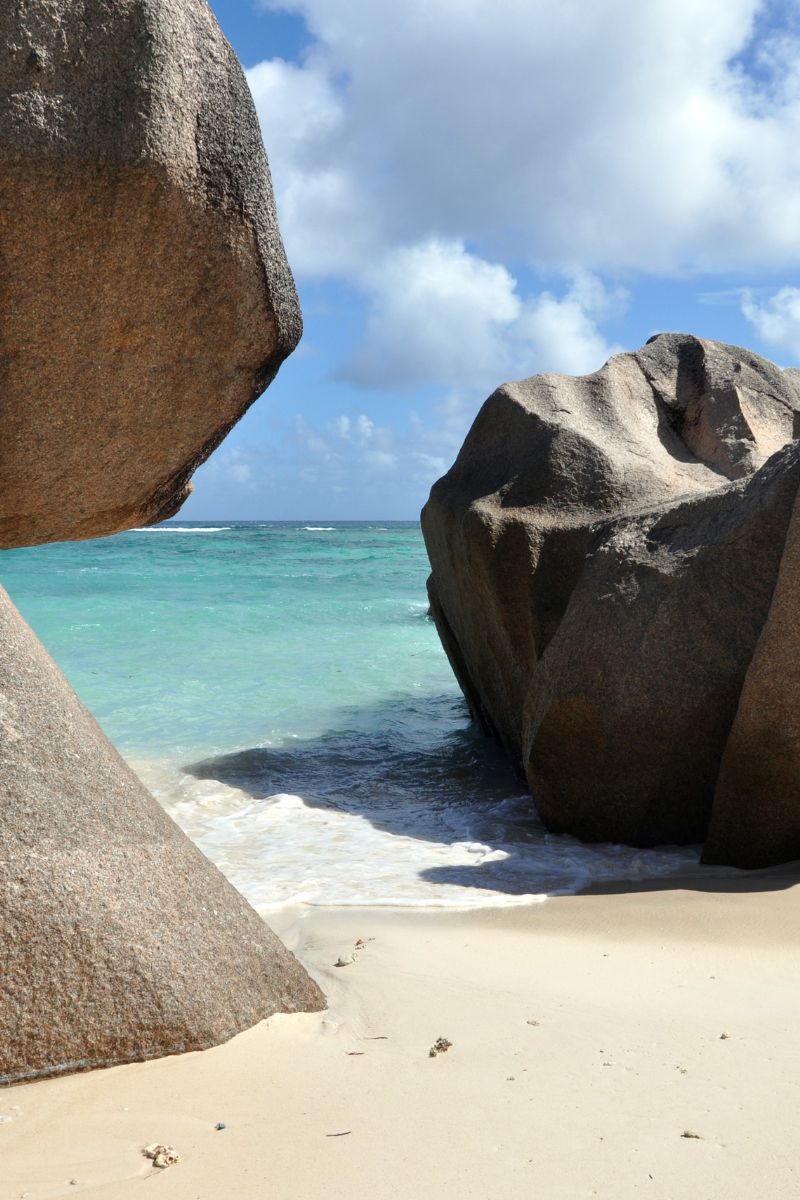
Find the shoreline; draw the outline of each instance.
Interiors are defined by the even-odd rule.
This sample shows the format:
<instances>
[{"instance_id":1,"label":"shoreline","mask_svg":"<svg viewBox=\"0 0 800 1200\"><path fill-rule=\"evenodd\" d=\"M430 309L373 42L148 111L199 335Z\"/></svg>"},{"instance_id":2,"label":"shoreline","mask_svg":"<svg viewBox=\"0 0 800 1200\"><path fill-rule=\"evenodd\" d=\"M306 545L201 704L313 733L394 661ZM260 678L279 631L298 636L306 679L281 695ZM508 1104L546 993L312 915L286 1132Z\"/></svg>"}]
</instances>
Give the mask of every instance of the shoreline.
<instances>
[{"instance_id":1,"label":"shoreline","mask_svg":"<svg viewBox=\"0 0 800 1200\"><path fill-rule=\"evenodd\" d=\"M439 1200L442 1195L492 1200L538 1195L554 1200L591 1195L616 1200L638 1196L781 1200L798 1194L794 1149L800 1133L800 1029L796 1020L800 890L797 865L749 875L713 868L665 879L602 887L524 907L466 910L311 908L271 912L268 921L309 968L329 998L326 1013L275 1017L211 1050L6 1088L0 1092L0 1141L0 1200L40 1200L78 1194L94 1200L126 1200L147 1184L178 1200L263 1200ZM140 1153L154 1141L175 1145L183 1161L159 1173ZM453 1047L432 1059L428 1049L443 1036ZM344 968L333 964L352 955L358 938L366 944Z\"/></svg>"}]
</instances>

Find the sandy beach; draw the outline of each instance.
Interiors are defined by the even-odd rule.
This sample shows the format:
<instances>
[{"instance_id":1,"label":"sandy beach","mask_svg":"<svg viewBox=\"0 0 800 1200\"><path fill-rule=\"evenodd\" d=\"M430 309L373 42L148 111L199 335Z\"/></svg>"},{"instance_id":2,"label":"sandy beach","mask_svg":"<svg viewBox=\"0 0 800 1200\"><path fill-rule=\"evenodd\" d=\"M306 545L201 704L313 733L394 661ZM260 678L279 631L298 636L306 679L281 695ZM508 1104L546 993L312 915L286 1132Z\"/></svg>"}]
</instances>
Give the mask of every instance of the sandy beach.
<instances>
[{"instance_id":1,"label":"sandy beach","mask_svg":"<svg viewBox=\"0 0 800 1200\"><path fill-rule=\"evenodd\" d=\"M602 0L595 4L546 0L0 0L0 1200L800 1200L800 0Z\"/></svg>"},{"instance_id":2,"label":"sandy beach","mask_svg":"<svg viewBox=\"0 0 800 1200\"><path fill-rule=\"evenodd\" d=\"M800 1024L797 1020L799 886L791 869L753 874L698 869L679 879L549 900L526 908L464 914L372 909L309 909L273 915L273 925L321 983L330 1001L325 1014L275 1017L214 1050L5 1089L0 1096L0 1199L83 1196L106 1200L153 1194L180 1200L439 1200L444 1196L504 1200L518 1197L695 1200L796 1197L800 1192L796 1149L800 1135ZM153 1142L173 1144L182 1162L159 1172L141 1154ZM453 1045L434 1058L428 1051L440 1036Z\"/></svg>"}]
</instances>

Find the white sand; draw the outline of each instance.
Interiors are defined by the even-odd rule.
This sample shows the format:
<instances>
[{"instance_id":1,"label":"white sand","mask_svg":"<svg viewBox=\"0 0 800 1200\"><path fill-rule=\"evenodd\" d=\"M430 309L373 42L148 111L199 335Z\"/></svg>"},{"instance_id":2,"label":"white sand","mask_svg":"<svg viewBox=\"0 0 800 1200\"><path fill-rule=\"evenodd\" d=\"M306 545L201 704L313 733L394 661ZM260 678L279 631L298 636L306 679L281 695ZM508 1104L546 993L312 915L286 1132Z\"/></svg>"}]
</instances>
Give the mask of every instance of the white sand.
<instances>
[{"instance_id":1,"label":"white sand","mask_svg":"<svg viewBox=\"0 0 800 1200\"><path fill-rule=\"evenodd\" d=\"M658 1200L781 1200L800 1196L800 891L788 873L765 873L742 885L732 873L716 872L644 891L562 898L526 909L464 914L365 910L310 910L273 922L321 982L331 1000L328 1013L276 1018L211 1051L0 1090L0 1153L0 1200L76 1196L120 1200L149 1194L184 1200L529 1200L648 1197ZM182 1163L159 1173L141 1156L141 1148L156 1141L174 1144ZM347 968L331 965L361 937L374 938ZM427 1051L439 1035L452 1040L452 1050L432 1060Z\"/></svg>"}]
</instances>

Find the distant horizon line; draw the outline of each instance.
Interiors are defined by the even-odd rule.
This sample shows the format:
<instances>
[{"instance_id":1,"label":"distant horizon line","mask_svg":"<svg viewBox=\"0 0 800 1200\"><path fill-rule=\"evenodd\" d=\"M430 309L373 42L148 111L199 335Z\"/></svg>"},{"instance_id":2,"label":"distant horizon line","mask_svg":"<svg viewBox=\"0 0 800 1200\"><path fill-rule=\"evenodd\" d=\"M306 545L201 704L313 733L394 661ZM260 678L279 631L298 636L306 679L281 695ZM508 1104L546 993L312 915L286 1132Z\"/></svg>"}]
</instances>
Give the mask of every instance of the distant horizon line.
<instances>
[{"instance_id":1,"label":"distant horizon line","mask_svg":"<svg viewBox=\"0 0 800 1200\"><path fill-rule=\"evenodd\" d=\"M317 522L326 521L334 523L419 523L420 517L395 518L375 517L342 518L336 517L303 517L281 518L259 516L255 517L226 517L198 518L176 516L153 524L192 523L240 522L251 522L262 521L274 523L284 523Z\"/></svg>"}]
</instances>

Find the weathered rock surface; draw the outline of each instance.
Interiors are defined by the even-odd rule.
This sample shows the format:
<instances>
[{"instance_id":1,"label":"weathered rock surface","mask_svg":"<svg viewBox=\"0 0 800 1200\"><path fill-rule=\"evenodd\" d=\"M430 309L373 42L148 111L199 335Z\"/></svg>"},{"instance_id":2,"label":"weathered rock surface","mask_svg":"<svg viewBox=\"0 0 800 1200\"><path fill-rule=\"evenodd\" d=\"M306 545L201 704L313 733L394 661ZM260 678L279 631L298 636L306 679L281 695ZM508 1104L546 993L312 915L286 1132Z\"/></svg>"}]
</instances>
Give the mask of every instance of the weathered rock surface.
<instances>
[{"instance_id":1,"label":"weathered rock surface","mask_svg":"<svg viewBox=\"0 0 800 1200\"><path fill-rule=\"evenodd\" d=\"M245 78L204 0L4 0L0 14L0 547L101 535L170 516L187 495L189 477L271 379L299 338L302 320L276 222L266 159ZM255 913L164 813L121 760L6 597L0 597L0 1083L210 1046L273 1013L321 1008L325 1001L316 985Z\"/></svg>"},{"instance_id":2,"label":"weathered rock surface","mask_svg":"<svg viewBox=\"0 0 800 1200\"><path fill-rule=\"evenodd\" d=\"M268 927L152 799L103 734L4 593L0 590L0 942L4 951L0 979L0 1083L208 1047L277 1012L324 1008L321 992Z\"/></svg>"},{"instance_id":3,"label":"weathered rock surface","mask_svg":"<svg viewBox=\"0 0 800 1200\"><path fill-rule=\"evenodd\" d=\"M267 163L247 83L205 0L5 0L0 7L0 420L0 547L101 535L172 516L189 492L188 479L272 378L301 335L300 311L277 226Z\"/></svg>"},{"instance_id":4,"label":"weathered rock surface","mask_svg":"<svg viewBox=\"0 0 800 1200\"><path fill-rule=\"evenodd\" d=\"M756 867L800 858L800 623L797 604L800 593L800 503L796 499L770 609L745 679L736 715L724 752L704 856L706 862L733 862L740 867Z\"/></svg>"},{"instance_id":5,"label":"weathered rock surface","mask_svg":"<svg viewBox=\"0 0 800 1200\"><path fill-rule=\"evenodd\" d=\"M635 354L616 355L596 374L574 379L547 375L503 386L484 404L453 467L433 488L422 522L432 567L430 602L443 642L476 719L505 746L528 783L547 827L584 838L647 845L704 840L707 860L755 867L800 856L800 644L800 509L795 512L800 473L800 372L783 370L745 350L681 335L660 335Z\"/></svg>"}]
</instances>

